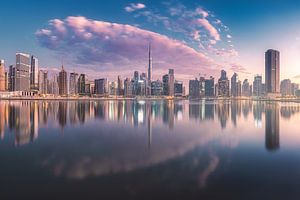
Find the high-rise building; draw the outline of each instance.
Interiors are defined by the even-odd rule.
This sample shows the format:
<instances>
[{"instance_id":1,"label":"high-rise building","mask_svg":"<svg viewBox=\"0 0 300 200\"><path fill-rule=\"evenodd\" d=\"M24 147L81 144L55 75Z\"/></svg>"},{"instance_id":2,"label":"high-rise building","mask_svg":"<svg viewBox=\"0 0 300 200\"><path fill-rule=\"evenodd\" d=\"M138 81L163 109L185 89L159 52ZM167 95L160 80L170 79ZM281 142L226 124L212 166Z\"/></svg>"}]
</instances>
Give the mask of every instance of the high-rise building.
<instances>
[{"instance_id":1,"label":"high-rise building","mask_svg":"<svg viewBox=\"0 0 300 200\"><path fill-rule=\"evenodd\" d=\"M6 70L5 72L5 91L8 91L9 89L9 74Z\"/></svg>"},{"instance_id":2,"label":"high-rise building","mask_svg":"<svg viewBox=\"0 0 300 200\"><path fill-rule=\"evenodd\" d=\"M156 81L152 81L151 86L151 91L152 89L151 94L154 96L161 96L163 93L163 85L162 81L158 80Z\"/></svg>"},{"instance_id":3,"label":"high-rise building","mask_svg":"<svg viewBox=\"0 0 300 200\"><path fill-rule=\"evenodd\" d=\"M133 94L134 83L134 80L129 80L131 79L127 78L124 80L124 95L125 97L129 97L133 96L134 92Z\"/></svg>"},{"instance_id":4,"label":"high-rise building","mask_svg":"<svg viewBox=\"0 0 300 200\"><path fill-rule=\"evenodd\" d=\"M266 51L265 56L265 76L266 92L269 93L279 93L280 91L279 82L280 84L280 51L270 49Z\"/></svg>"},{"instance_id":5,"label":"high-rise building","mask_svg":"<svg viewBox=\"0 0 300 200\"><path fill-rule=\"evenodd\" d=\"M184 90L183 86L183 82L182 81L178 81L176 80L174 84L174 95L177 96L183 96L183 91L184 93L183 89Z\"/></svg>"},{"instance_id":6,"label":"high-rise building","mask_svg":"<svg viewBox=\"0 0 300 200\"><path fill-rule=\"evenodd\" d=\"M84 74L80 74L79 78L78 79L78 92L80 95L84 95L86 93L85 89L86 79L86 75Z\"/></svg>"},{"instance_id":7,"label":"high-rise building","mask_svg":"<svg viewBox=\"0 0 300 200\"><path fill-rule=\"evenodd\" d=\"M124 95L124 89L123 82L120 76L118 76L118 82L117 95L121 96Z\"/></svg>"},{"instance_id":8,"label":"high-rise building","mask_svg":"<svg viewBox=\"0 0 300 200\"><path fill-rule=\"evenodd\" d=\"M238 96L238 74L236 73L235 72L231 78L231 96L236 97Z\"/></svg>"},{"instance_id":9,"label":"high-rise building","mask_svg":"<svg viewBox=\"0 0 300 200\"><path fill-rule=\"evenodd\" d=\"M205 95L205 77L200 77L199 80L200 93L200 97L204 97Z\"/></svg>"},{"instance_id":10,"label":"high-rise building","mask_svg":"<svg viewBox=\"0 0 300 200\"><path fill-rule=\"evenodd\" d=\"M175 78L174 73L174 69L169 69L169 72L168 77L169 77L168 81L168 85L169 89L168 90L169 94L167 95L171 96L174 96L175 93L174 88Z\"/></svg>"},{"instance_id":11,"label":"high-rise building","mask_svg":"<svg viewBox=\"0 0 300 200\"><path fill-rule=\"evenodd\" d=\"M205 82L205 97L213 97L215 92L214 91L214 79L211 75L210 79L206 79Z\"/></svg>"},{"instance_id":12,"label":"high-rise building","mask_svg":"<svg viewBox=\"0 0 300 200\"><path fill-rule=\"evenodd\" d=\"M70 95L74 95L78 94L78 87L77 83L78 79L78 74L74 72L72 72L71 74L70 72L69 81L69 93Z\"/></svg>"},{"instance_id":13,"label":"high-rise building","mask_svg":"<svg viewBox=\"0 0 300 200\"><path fill-rule=\"evenodd\" d=\"M132 90L133 94L134 95L138 95L139 87L139 82L140 78L139 73L138 71L134 71L134 75L133 80L134 84L133 82L133 92Z\"/></svg>"},{"instance_id":14,"label":"high-rise building","mask_svg":"<svg viewBox=\"0 0 300 200\"><path fill-rule=\"evenodd\" d=\"M292 89L292 95L295 95L295 93L299 88L299 84L295 83L292 83L292 87L291 85Z\"/></svg>"},{"instance_id":15,"label":"high-rise building","mask_svg":"<svg viewBox=\"0 0 300 200\"><path fill-rule=\"evenodd\" d=\"M4 60L0 60L0 91L5 91L5 71Z\"/></svg>"},{"instance_id":16,"label":"high-rise building","mask_svg":"<svg viewBox=\"0 0 300 200\"><path fill-rule=\"evenodd\" d=\"M109 95L116 96L117 94L117 83L114 81L110 82L109 83Z\"/></svg>"},{"instance_id":17,"label":"high-rise building","mask_svg":"<svg viewBox=\"0 0 300 200\"><path fill-rule=\"evenodd\" d=\"M290 79L285 79L281 81L280 86L280 91L283 97L284 96L288 96L293 95L292 88L292 84Z\"/></svg>"},{"instance_id":18,"label":"high-rise building","mask_svg":"<svg viewBox=\"0 0 300 200\"><path fill-rule=\"evenodd\" d=\"M16 84L15 80L16 82L15 71L16 71L14 66L12 65L10 65L9 67L9 71L8 75L9 73L8 77L9 75L8 85L9 91L15 91L15 82Z\"/></svg>"},{"instance_id":19,"label":"high-rise building","mask_svg":"<svg viewBox=\"0 0 300 200\"><path fill-rule=\"evenodd\" d=\"M254 77L253 86L253 96L259 97L263 96L263 90L262 77L261 75L257 75Z\"/></svg>"},{"instance_id":20,"label":"high-rise building","mask_svg":"<svg viewBox=\"0 0 300 200\"><path fill-rule=\"evenodd\" d=\"M168 96L169 94L169 76L170 75L166 74L162 77L163 87L163 95Z\"/></svg>"},{"instance_id":21,"label":"high-rise building","mask_svg":"<svg viewBox=\"0 0 300 200\"><path fill-rule=\"evenodd\" d=\"M237 92L237 96L242 96L242 85L240 80L238 80L237 85L237 89L236 87Z\"/></svg>"},{"instance_id":22,"label":"high-rise building","mask_svg":"<svg viewBox=\"0 0 300 200\"><path fill-rule=\"evenodd\" d=\"M28 54L20 53L16 53L16 58L15 77L15 90L18 91L22 91L26 92L30 91L30 57Z\"/></svg>"},{"instance_id":23,"label":"high-rise building","mask_svg":"<svg viewBox=\"0 0 300 200\"><path fill-rule=\"evenodd\" d=\"M65 71L63 65L62 68L60 72L59 71L58 81L59 91L59 95L64 96L68 95L67 84L67 72Z\"/></svg>"},{"instance_id":24,"label":"high-rise building","mask_svg":"<svg viewBox=\"0 0 300 200\"><path fill-rule=\"evenodd\" d=\"M248 79L246 79L243 81L242 88L242 96L244 96L249 97L251 94L250 85L248 81Z\"/></svg>"},{"instance_id":25,"label":"high-rise building","mask_svg":"<svg viewBox=\"0 0 300 200\"><path fill-rule=\"evenodd\" d=\"M38 84L39 82L38 86L39 94L46 94L50 93L48 91L49 84L48 79L48 72L45 70L40 70L38 74L39 74L39 79Z\"/></svg>"},{"instance_id":26,"label":"high-rise building","mask_svg":"<svg viewBox=\"0 0 300 200\"><path fill-rule=\"evenodd\" d=\"M33 91L37 91L39 87L39 67L38 60L35 56L31 56L31 60L30 65L31 63L30 74L30 89Z\"/></svg>"},{"instance_id":27,"label":"high-rise building","mask_svg":"<svg viewBox=\"0 0 300 200\"><path fill-rule=\"evenodd\" d=\"M198 79L197 78L194 80L190 80L189 83L189 96L191 99L195 99L200 98L200 83Z\"/></svg>"},{"instance_id":28,"label":"high-rise building","mask_svg":"<svg viewBox=\"0 0 300 200\"><path fill-rule=\"evenodd\" d=\"M59 95L59 85L58 83L59 77L55 74L49 82L49 87L48 92L51 94L55 95Z\"/></svg>"},{"instance_id":29,"label":"high-rise building","mask_svg":"<svg viewBox=\"0 0 300 200\"><path fill-rule=\"evenodd\" d=\"M230 93L229 81L227 77L227 74L225 70L222 70L221 72L221 76L218 81L217 88L218 88L217 95L221 97L229 97Z\"/></svg>"},{"instance_id":30,"label":"high-rise building","mask_svg":"<svg viewBox=\"0 0 300 200\"><path fill-rule=\"evenodd\" d=\"M151 90L152 74L152 61L151 48L151 44L149 44L149 56L148 71L148 78L147 83L148 81L147 95L151 95Z\"/></svg>"},{"instance_id":31,"label":"high-rise building","mask_svg":"<svg viewBox=\"0 0 300 200\"><path fill-rule=\"evenodd\" d=\"M97 95L104 96L108 95L108 82L106 78L101 78L103 79L96 79L95 82L95 94Z\"/></svg>"}]
</instances>

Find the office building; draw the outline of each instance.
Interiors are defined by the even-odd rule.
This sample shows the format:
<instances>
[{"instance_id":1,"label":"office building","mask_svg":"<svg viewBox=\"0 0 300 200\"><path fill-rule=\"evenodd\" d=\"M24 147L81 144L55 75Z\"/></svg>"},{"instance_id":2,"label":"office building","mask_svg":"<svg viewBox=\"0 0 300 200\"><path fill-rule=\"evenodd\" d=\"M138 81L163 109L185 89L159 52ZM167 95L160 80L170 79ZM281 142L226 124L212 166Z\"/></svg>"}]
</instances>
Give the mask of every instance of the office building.
<instances>
[{"instance_id":1,"label":"office building","mask_svg":"<svg viewBox=\"0 0 300 200\"><path fill-rule=\"evenodd\" d=\"M39 87L39 65L38 60L35 56L31 56L31 60L30 65L31 63L30 74L30 85L31 91L37 92Z\"/></svg>"},{"instance_id":2,"label":"office building","mask_svg":"<svg viewBox=\"0 0 300 200\"><path fill-rule=\"evenodd\" d=\"M159 96L163 95L163 85L162 81L158 80L156 81L152 81L151 84L151 94L154 96Z\"/></svg>"},{"instance_id":3,"label":"office building","mask_svg":"<svg viewBox=\"0 0 300 200\"><path fill-rule=\"evenodd\" d=\"M174 96L175 92L174 88L175 78L174 73L174 69L169 69L168 80L168 88L169 86L168 91L168 95L170 96Z\"/></svg>"},{"instance_id":4,"label":"office building","mask_svg":"<svg viewBox=\"0 0 300 200\"><path fill-rule=\"evenodd\" d=\"M148 85L147 90L147 95L150 95L151 97L151 90L152 74L152 61L151 48L151 44L149 44L149 59L148 68L148 72L147 87Z\"/></svg>"},{"instance_id":5,"label":"office building","mask_svg":"<svg viewBox=\"0 0 300 200\"><path fill-rule=\"evenodd\" d=\"M77 94L78 94L78 87L77 83L78 79L78 74L74 72L72 72L71 74L70 72L69 81L69 94L73 96Z\"/></svg>"},{"instance_id":6,"label":"office building","mask_svg":"<svg viewBox=\"0 0 300 200\"><path fill-rule=\"evenodd\" d=\"M77 87L78 85L78 91L79 95L84 95L86 93L85 89L86 79L86 75L84 74L80 74L79 79L78 77L78 82Z\"/></svg>"},{"instance_id":7,"label":"office building","mask_svg":"<svg viewBox=\"0 0 300 200\"><path fill-rule=\"evenodd\" d=\"M64 96L68 95L67 84L67 72L65 71L63 65L62 68L60 72L59 73L58 79L59 95Z\"/></svg>"},{"instance_id":8,"label":"office building","mask_svg":"<svg viewBox=\"0 0 300 200\"><path fill-rule=\"evenodd\" d=\"M254 77L253 86L253 96L259 97L263 96L263 90L262 77L261 75L257 75Z\"/></svg>"},{"instance_id":9,"label":"office building","mask_svg":"<svg viewBox=\"0 0 300 200\"><path fill-rule=\"evenodd\" d=\"M281 81L280 86L280 91L282 96L289 96L293 95L292 88L292 84L290 79L285 79Z\"/></svg>"},{"instance_id":10,"label":"office building","mask_svg":"<svg viewBox=\"0 0 300 200\"><path fill-rule=\"evenodd\" d=\"M183 91L184 93L183 89L184 90L183 86L183 82L182 81L178 81L176 80L174 84L174 95L178 97L183 96Z\"/></svg>"},{"instance_id":11,"label":"office building","mask_svg":"<svg viewBox=\"0 0 300 200\"><path fill-rule=\"evenodd\" d=\"M169 76L170 75L166 74L162 77L163 87L163 95L168 96L169 94Z\"/></svg>"},{"instance_id":12,"label":"office building","mask_svg":"<svg viewBox=\"0 0 300 200\"><path fill-rule=\"evenodd\" d=\"M238 96L238 77L237 73L234 73L232 77L231 78L231 96L236 97Z\"/></svg>"},{"instance_id":13,"label":"office building","mask_svg":"<svg viewBox=\"0 0 300 200\"><path fill-rule=\"evenodd\" d=\"M251 92L250 85L248 81L248 79L246 79L243 81L242 88L242 96L249 97L251 96Z\"/></svg>"},{"instance_id":14,"label":"office building","mask_svg":"<svg viewBox=\"0 0 300 200\"><path fill-rule=\"evenodd\" d=\"M265 76L266 92L269 93L280 93L280 89L279 85L280 81L280 52L276 50L269 49L265 54Z\"/></svg>"},{"instance_id":15,"label":"office building","mask_svg":"<svg viewBox=\"0 0 300 200\"><path fill-rule=\"evenodd\" d=\"M227 77L227 74L225 70L222 70L221 72L221 76L218 81L217 87L218 91L217 92L217 96L222 97L229 97L230 95L230 90L229 81Z\"/></svg>"},{"instance_id":16,"label":"office building","mask_svg":"<svg viewBox=\"0 0 300 200\"><path fill-rule=\"evenodd\" d=\"M133 91L134 87L134 82L135 84L134 80L129 80L131 79L127 78L124 80L124 96L126 97L130 97L134 95Z\"/></svg>"},{"instance_id":17,"label":"office building","mask_svg":"<svg viewBox=\"0 0 300 200\"><path fill-rule=\"evenodd\" d=\"M9 91L15 91L15 80L16 82L15 75L15 67L12 65L9 66L9 70L8 77L9 75L8 85Z\"/></svg>"},{"instance_id":18,"label":"office building","mask_svg":"<svg viewBox=\"0 0 300 200\"><path fill-rule=\"evenodd\" d=\"M106 78L101 78L103 79L96 79L95 82L95 95L102 96L107 96L108 94L108 82Z\"/></svg>"},{"instance_id":19,"label":"office building","mask_svg":"<svg viewBox=\"0 0 300 200\"><path fill-rule=\"evenodd\" d=\"M124 89L123 82L120 76L118 76L117 80L118 78L118 81L117 85L118 85L117 91L117 95L121 96L124 95Z\"/></svg>"},{"instance_id":20,"label":"office building","mask_svg":"<svg viewBox=\"0 0 300 200\"><path fill-rule=\"evenodd\" d=\"M0 60L0 91L4 91L6 90L5 83L5 71L4 60Z\"/></svg>"},{"instance_id":21,"label":"office building","mask_svg":"<svg viewBox=\"0 0 300 200\"><path fill-rule=\"evenodd\" d=\"M30 57L28 54L20 53L16 53L16 57L15 76L15 91L29 92L30 90Z\"/></svg>"},{"instance_id":22,"label":"office building","mask_svg":"<svg viewBox=\"0 0 300 200\"><path fill-rule=\"evenodd\" d=\"M195 99L200 98L200 83L198 79L196 77L195 80L190 80L189 83L189 98L191 99Z\"/></svg>"},{"instance_id":23,"label":"office building","mask_svg":"<svg viewBox=\"0 0 300 200\"><path fill-rule=\"evenodd\" d=\"M213 97L215 92L214 91L214 79L211 75L210 79L206 79L205 82L205 90L204 88L205 93L205 97Z\"/></svg>"},{"instance_id":24,"label":"office building","mask_svg":"<svg viewBox=\"0 0 300 200\"><path fill-rule=\"evenodd\" d=\"M45 70L39 70L38 77L38 86L39 94L46 94L50 93L48 91L49 84L48 79L48 72Z\"/></svg>"}]
</instances>

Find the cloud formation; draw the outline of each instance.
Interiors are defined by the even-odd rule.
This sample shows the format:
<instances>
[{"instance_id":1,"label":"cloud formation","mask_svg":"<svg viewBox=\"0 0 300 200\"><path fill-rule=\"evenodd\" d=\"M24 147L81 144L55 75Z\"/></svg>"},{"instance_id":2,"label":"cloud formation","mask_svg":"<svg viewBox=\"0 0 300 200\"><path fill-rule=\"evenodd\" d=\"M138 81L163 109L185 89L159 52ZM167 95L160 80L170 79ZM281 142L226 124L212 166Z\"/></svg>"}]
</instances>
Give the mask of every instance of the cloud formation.
<instances>
[{"instance_id":1,"label":"cloud formation","mask_svg":"<svg viewBox=\"0 0 300 200\"><path fill-rule=\"evenodd\" d=\"M39 44L53 51L59 55L63 55L69 59L70 63L79 66L88 67L96 72L114 72L117 70L127 71L131 73L134 69L140 70L147 67L147 51L149 42L151 42L153 49L154 69L165 70L169 68L175 68L176 72L183 75L197 73L202 70L214 73L216 64L213 60L182 42L157 33L126 24L120 24L94 20L86 18L82 16L70 16L65 19L51 19L47 27L37 31L36 34Z\"/></svg>"},{"instance_id":2,"label":"cloud formation","mask_svg":"<svg viewBox=\"0 0 300 200\"><path fill-rule=\"evenodd\" d=\"M220 56L220 49L222 48L222 56L229 56L234 57L238 54L231 53L236 51L231 43L232 36L228 27L224 25L222 21L216 18L215 15L210 12L199 6L191 9L180 3L175 4L170 2L164 2L163 4L165 7L165 11L162 11L162 9L154 9L148 8L137 12L132 15L138 20L145 17L148 22L156 26L160 29L165 29L183 39L189 46L193 46L196 50L216 56Z\"/></svg>"},{"instance_id":3,"label":"cloud formation","mask_svg":"<svg viewBox=\"0 0 300 200\"><path fill-rule=\"evenodd\" d=\"M135 3L137 4L131 3L130 5L125 7L124 10L127 12L133 12L137 10L139 10L147 7L145 6L147 5L140 3Z\"/></svg>"}]
</instances>

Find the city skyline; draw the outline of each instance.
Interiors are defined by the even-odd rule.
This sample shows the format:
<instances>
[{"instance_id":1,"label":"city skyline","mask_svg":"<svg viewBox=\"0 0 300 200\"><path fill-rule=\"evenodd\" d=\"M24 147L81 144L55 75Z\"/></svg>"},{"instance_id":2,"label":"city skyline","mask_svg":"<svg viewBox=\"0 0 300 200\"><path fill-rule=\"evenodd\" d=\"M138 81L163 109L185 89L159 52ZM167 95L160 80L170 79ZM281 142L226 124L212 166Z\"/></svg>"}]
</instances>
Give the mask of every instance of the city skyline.
<instances>
[{"instance_id":1,"label":"city skyline","mask_svg":"<svg viewBox=\"0 0 300 200\"><path fill-rule=\"evenodd\" d=\"M46 97L50 95L57 97L78 97L82 96L97 97L127 97L131 98L140 96L149 97L169 98L180 97L189 97L189 99L229 97L242 97L267 98L288 97L296 98L300 96L299 84L293 82L289 79L280 80L280 52L273 49L268 49L265 53L265 84L261 75L254 75L253 84L246 77L243 81L235 71L230 79L225 70L221 70L220 78L215 83L213 75L207 78L199 73L199 76L195 75L195 79L189 80L189 84L186 86L182 80L178 80L173 69L168 69L168 74L160 74L161 79L152 80L152 57L151 42L148 45L148 66L147 73L134 70L132 78L128 77L123 80L119 74L117 80L111 81L106 77L91 79L84 73L79 74L74 71L68 74L63 64L59 73L54 74L50 77L47 70L40 69L39 65L39 61L37 57L26 53L16 53L16 61L15 65L10 65L8 70L5 72L5 62L1 59L0 72L1 79L0 92L1 97L19 97L17 96ZM186 94L186 87L189 92Z\"/></svg>"},{"instance_id":2,"label":"city skyline","mask_svg":"<svg viewBox=\"0 0 300 200\"><path fill-rule=\"evenodd\" d=\"M37 18L26 17L25 24L29 24L28 28L23 28L21 32L15 31L15 23L9 24L4 33L10 30L15 34L5 34L1 41L6 48L0 51L1 58L9 65L15 63L11 52L28 52L38 57L42 68L46 67L51 70L59 70L63 58L66 71L74 71L78 73L85 73L95 79L105 73L109 80L117 76L128 77L131 73L130 69L147 72L148 64L146 60L149 38L152 45L153 63L153 79L157 79L162 73L170 68L174 68L178 77L186 83L198 73L209 74L216 77L221 69L225 69L229 74L237 72L242 79L247 78L251 80L255 74L264 74L264 61L262 55L266 49L273 48L279 50L282 55L282 68L281 79L290 78L294 82L300 82L294 77L300 74L297 70L299 63L296 58L299 50L295 51L298 40L298 30L295 24L297 17L294 13L294 9L281 0L269 6L268 1L260 2L260 7L251 20L247 14L259 1L253 1L246 6L242 6L240 2L232 0L225 3L213 1L204 1L197 4L193 1L170 1L168 5L158 2L143 1L137 2L126 1L121 3L117 3L113 6L95 1L93 5L83 4L90 11L85 11L77 5L73 7L67 7L71 3L67 0L51 3L47 2L43 4L35 2L32 7L21 2L15 9L25 8L29 11L33 9L44 13ZM70 51L60 39L65 30L68 34L62 38L73 45L77 44L81 49ZM235 19L238 15L243 20L254 30L247 33L241 30L244 25ZM281 28L275 28L274 21L282 21L282 17L288 19L295 17L287 24L280 23ZM233 12L229 13L230 6L234 6L245 11L244 15ZM3 10L5 15L13 3L4 2ZM282 30L286 30L289 37L279 40ZM50 13L45 10L50 7L57 8L56 12ZM271 11L282 11L279 16L272 16ZM111 25L115 25L115 35L111 35ZM272 30L272 37L263 37L263 36ZM92 44L99 44L106 46L98 49ZM96 30L91 28L93 23L100 27ZM188 24L195 21L199 24L193 26ZM13 17L10 21L15 22L19 17ZM263 29L263 23L270 25ZM223 5L221 10L216 4ZM126 33L122 32L122 28L126 28ZM60 51L66 49L66 55ZM103 12L95 12L96 8ZM249 49L256 49L250 53ZM292 6L299 7L298 3ZM250 38L249 42L244 38ZM58 43L52 43L57 39ZM186 18L179 17L180 14ZM262 22L257 20L263 18ZM72 37L76 38L75 42ZM179 23L183 21L187 23Z\"/></svg>"}]
</instances>

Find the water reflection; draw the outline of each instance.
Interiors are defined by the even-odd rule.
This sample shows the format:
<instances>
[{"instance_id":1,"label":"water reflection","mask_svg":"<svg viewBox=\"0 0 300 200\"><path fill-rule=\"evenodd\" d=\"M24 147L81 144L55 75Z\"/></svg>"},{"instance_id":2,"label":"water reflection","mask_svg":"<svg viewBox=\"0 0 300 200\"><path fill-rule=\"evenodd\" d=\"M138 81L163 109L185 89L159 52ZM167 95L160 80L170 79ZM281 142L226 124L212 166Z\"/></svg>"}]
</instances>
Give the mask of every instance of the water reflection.
<instances>
[{"instance_id":1,"label":"water reflection","mask_svg":"<svg viewBox=\"0 0 300 200\"><path fill-rule=\"evenodd\" d=\"M16 182L31 183L22 185L25 192L35 188L37 192L26 196L43 196L45 186L56 194L75 194L68 199L79 199L78 195L73 193L75 183L87 200L87 195L97 194L105 199L124 199L132 197L130 191L134 191L135 199L159 199L154 195L167 196L163 199L174 199L188 195L186 199L240 199L251 194L254 199L259 199L262 190L272 195L269 199L276 199L281 190L270 183L280 183L290 188L300 179L297 175L300 164L300 160L298 155L300 139L297 129L300 108L299 104L277 102L225 100L215 101L202 101L198 102L180 101L64 101L0 101L0 156L2 163L0 167L0 176L1 194L12 195L25 194L14 192L15 188L7 184L7 180L16 180ZM123 197L110 198L116 194L120 194ZM284 199L283 192L279 199ZM260 191L255 187L263 187Z\"/></svg>"},{"instance_id":2,"label":"water reflection","mask_svg":"<svg viewBox=\"0 0 300 200\"><path fill-rule=\"evenodd\" d=\"M0 101L0 135L3 140L7 131L14 132L15 145L24 145L37 140L39 133L39 128L58 125L62 133L65 127L71 126L75 126L79 124L84 124L89 121L99 120L123 123L136 127L146 127L148 135L148 147L151 148L153 125L159 121L166 125L169 130L173 130L176 122L188 123L192 120L200 123L206 121L217 121L221 129L226 129L230 122L235 127L237 127L242 115L246 121L252 112L255 127L259 128L263 128L263 116L265 116L265 145L266 149L271 150L279 149L280 145L279 135L280 127L280 118L288 120L300 111L300 107L296 104L286 104L245 101L203 101L199 102L175 101L91 101L87 102L65 101L58 102L54 101Z\"/></svg>"},{"instance_id":3,"label":"water reflection","mask_svg":"<svg viewBox=\"0 0 300 200\"><path fill-rule=\"evenodd\" d=\"M266 142L265 140L266 145L266 149L271 150L271 151L279 149L280 145L279 130L279 123L280 125L279 118L279 105L275 103L269 103L266 105L265 114L265 132Z\"/></svg>"}]
</instances>

